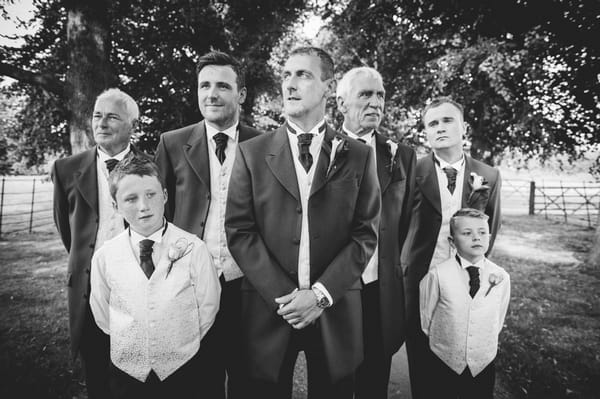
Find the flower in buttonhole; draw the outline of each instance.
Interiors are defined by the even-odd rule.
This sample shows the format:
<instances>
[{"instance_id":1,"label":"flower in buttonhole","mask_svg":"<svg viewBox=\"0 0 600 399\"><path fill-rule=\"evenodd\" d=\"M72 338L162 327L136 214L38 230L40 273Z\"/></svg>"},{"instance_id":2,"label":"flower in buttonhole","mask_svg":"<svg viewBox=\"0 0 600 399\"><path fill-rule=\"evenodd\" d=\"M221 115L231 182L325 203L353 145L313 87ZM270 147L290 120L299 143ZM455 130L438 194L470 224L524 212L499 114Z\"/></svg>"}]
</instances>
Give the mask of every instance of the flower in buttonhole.
<instances>
[{"instance_id":1,"label":"flower in buttonhole","mask_svg":"<svg viewBox=\"0 0 600 399\"><path fill-rule=\"evenodd\" d=\"M489 197L490 187L486 179L474 172L471 172L468 183L471 189L471 193L469 195L467 199L467 207L484 211L486 207Z\"/></svg>"},{"instance_id":2,"label":"flower in buttonhole","mask_svg":"<svg viewBox=\"0 0 600 399\"><path fill-rule=\"evenodd\" d=\"M191 251L193 247L193 243L189 243L187 239L182 237L172 243L168 250L168 258L170 262L167 271L165 279L167 278L175 262L187 255Z\"/></svg>"},{"instance_id":3,"label":"flower in buttonhole","mask_svg":"<svg viewBox=\"0 0 600 399\"><path fill-rule=\"evenodd\" d=\"M485 295L486 296L489 294L493 287L494 287L502 282L504 278L502 274L500 274L490 273L489 278L488 280L490 285Z\"/></svg>"},{"instance_id":4,"label":"flower in buttonhole","mask_svg":"<svg viewBox=\"0 0 600 399\"><path fill-rule=\"evenodd\" d=\"M390 172L392 172L396 162L396 155L398 148L398 144L394 142L390 139L389 140L388 138L387 143L390 149L391 156L390 167Z\"/></svg>"}]
</instances>

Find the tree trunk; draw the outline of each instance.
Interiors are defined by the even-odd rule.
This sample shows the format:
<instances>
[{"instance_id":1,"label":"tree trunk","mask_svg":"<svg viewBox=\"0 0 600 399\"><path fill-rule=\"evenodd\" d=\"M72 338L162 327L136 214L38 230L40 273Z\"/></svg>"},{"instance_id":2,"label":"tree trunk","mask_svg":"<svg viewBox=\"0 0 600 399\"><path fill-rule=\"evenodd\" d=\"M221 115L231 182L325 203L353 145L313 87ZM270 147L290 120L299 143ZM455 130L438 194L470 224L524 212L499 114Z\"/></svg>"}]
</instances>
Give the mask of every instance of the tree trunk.
<instances>
[{"instance_id":1,"label":"tree trunk","mask_svg":"<svg viewBox=\"0 0 600 399\"><path fill-rule=\"evenodd\" d=\"M94 144L93 135L91 128L91 118L95 99L102 91L117 83L109 60L110 50L110 34L108 20L108 10L109 4L107 0L68 0L66 5L67 9L67 36L69 52L69 65L66 75L66 97L70 113L69 122L71 148L73 154L86 150Z\"/></svg>"}]
</instances>

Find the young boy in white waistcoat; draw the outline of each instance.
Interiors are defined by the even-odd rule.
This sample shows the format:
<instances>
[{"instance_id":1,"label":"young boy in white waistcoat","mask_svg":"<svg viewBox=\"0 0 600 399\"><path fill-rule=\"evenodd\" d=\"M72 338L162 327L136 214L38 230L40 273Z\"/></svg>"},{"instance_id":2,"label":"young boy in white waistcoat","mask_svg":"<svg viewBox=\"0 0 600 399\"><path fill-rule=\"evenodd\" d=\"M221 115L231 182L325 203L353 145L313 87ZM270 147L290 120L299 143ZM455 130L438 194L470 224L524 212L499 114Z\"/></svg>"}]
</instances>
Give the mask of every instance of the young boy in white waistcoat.
<instances>
[{"instance_id":1,"label":"young boy in white waistcoat","mask_svg":"<svg viewBox=\"0 0 600 399\"><path fill-rule=\"evenodd\" d=\"M435 366L432 370L431 381L436 387L436 398L484 399L493 397L495 374L494 360L497 353L499 333L503 325L510 297L510 281L508 273L485 257L489 244L489 235L488 216L479 210L465 208L455 212L450 221L450 245L457 250L457 255L432 268L420 283L420 304L421 326L424 332L428 336L430 348L437 357Z\"/></svg>"},{"instance_id":2,"label":"young boy in white waistcoat","mask_svg":"<svg viewBox=\"0 0 600 399\"><path fill-rule=\"evenodd\" d=\"M201 396L201 380L203 367L210 367L202 362L201 340L213 323L219 306L220 286L215 268L205 243L195 236L166 221L163 216L167 196L156 166L152 161L135 156L120 162L109 175L109 185L115 208L129 224L129 228L104 244L95 254L92 259L90 306L98 327L110 336L111 368L109 378L110 392L116 398L162 398L171 397L184 398Z\"/></svg>"}]
</instances>

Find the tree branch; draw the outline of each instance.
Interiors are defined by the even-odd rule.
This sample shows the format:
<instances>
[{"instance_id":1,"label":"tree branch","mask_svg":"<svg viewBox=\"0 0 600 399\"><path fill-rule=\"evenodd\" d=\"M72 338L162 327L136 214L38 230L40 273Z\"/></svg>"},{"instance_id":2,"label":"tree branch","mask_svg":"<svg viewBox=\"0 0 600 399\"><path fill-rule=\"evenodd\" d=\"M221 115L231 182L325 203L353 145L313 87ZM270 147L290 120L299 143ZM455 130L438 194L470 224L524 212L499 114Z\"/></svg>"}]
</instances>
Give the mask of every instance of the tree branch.
<instances>
[{"instance_id":1,"label":"tree branch","mask_svg":"<svg viewBox=\"0 0 600 399\"><path fill-rule=\"evenodd\" d=\"M34 73L0 61L0 75L7 76L17 80L21 82L33 85L38 86L47 91L57 95L61 98L65 99L65 83L58 79L54 75L41 73Z\"/></svg>"}]
</instances>

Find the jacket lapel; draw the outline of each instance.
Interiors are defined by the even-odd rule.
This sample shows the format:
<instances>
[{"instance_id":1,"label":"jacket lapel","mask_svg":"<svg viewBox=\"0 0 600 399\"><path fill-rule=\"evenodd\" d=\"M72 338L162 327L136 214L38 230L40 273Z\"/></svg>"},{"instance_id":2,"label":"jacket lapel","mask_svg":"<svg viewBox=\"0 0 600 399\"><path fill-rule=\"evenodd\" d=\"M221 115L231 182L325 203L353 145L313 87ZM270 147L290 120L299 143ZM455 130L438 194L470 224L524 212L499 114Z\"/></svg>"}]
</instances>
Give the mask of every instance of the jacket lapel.
<instances>
[{"instance_id":1,"label":"jacket lapel","mask_svg":"<svg viewBox=\"0 0 600 399\"><path fill-rule=\"evenodd\" d=\"M184 146L184 155L191 168L205 186L210 190L210 171L207 136L204 122L200 122L195 127L188 141Z\"/></svg>"},{"instance_id":2,"label":"jacket lapel","mask_svg":"<svg viewBox=\"0 0 600 399\"><path fill-rule=\"evenodd\" d=\"M328 179L327 175L332 147L332 142L336 132L327 125L326 128L325 136L323 140L316 167L314 174L310 196L314 195L317 192L323 187L324 187ZM331 171L331 175L335 174L339 168Z\"/></svg>"},{"instance_id":3,"label":"jacket lapel","mask_svg":"<svg viewBox=\"0 0 600 399\"><path fill-rule=\"evenodd\" d=\"M471 172L473 172L473 167L470 156L464 155L465 161L464 173L463 180L463 186L461 207L467 207L467 201L471 192L471 188L468 183Z\"/></svg>"},{"instance_id":4,"label":"jacket lapel","mask_svg":"<svg viewBox=\"0 0 600 399\"><path fill-rule=\"evenodd\" d=\"M433 158L433 154L430 154L422 164L420 170L417 171L416 180L420 190L433 206L436 211L441 215L441 202L439 190L439 186Z\"/></svg>"},{"instance_id":5,"label":"jacket lapel","mask_svg":"<svg viewBox=\"0 0 600 399\"><path fill-rule=\"evenodd\" d=\"M391 153L385 139L381 134L375 132L376 144L377 171L381 192L384 193L389 185L392 177L390 168L390 164L392 161L391 157Z\"/></svg>"},{"instance_id":6,"label":"jacket lapel","mask_svg":"<svg viewBox=\"0 0 600 399\"><path fill-rule=\"evenodd\" d=\"M272 173L284 188L298 201L300 200L297 178L287 135L287 126L285 123L274 133L272 138L271 147L266 155L265 160Z\"/></svg>"},{"instance_id":7,"label":"jacket lapel","mask_svg":"<svg viewBox=\"0 0 600 399\"><path fill-rule=\"evenodd\" d=\"M239 124L238 127L239 133L238 142L242 142L251 138L255 136L251 135L249 129L247 129L247 127L241 124Z\"/></svg>"},{"instance_id":8,"label":"jacket lapel","mask_svg":"<svg viewBox=\"0 0 600 399\"><path fill-rule=\"evenodd\" d=\"M97 150L95 146L93 149L88 150L80 165L75 173L77 182L77 188L83 198L88 204L91 209L98 215L98 192L97 181L98 177L97 173L96 160Z\"/></svg>"}]
</instances>

